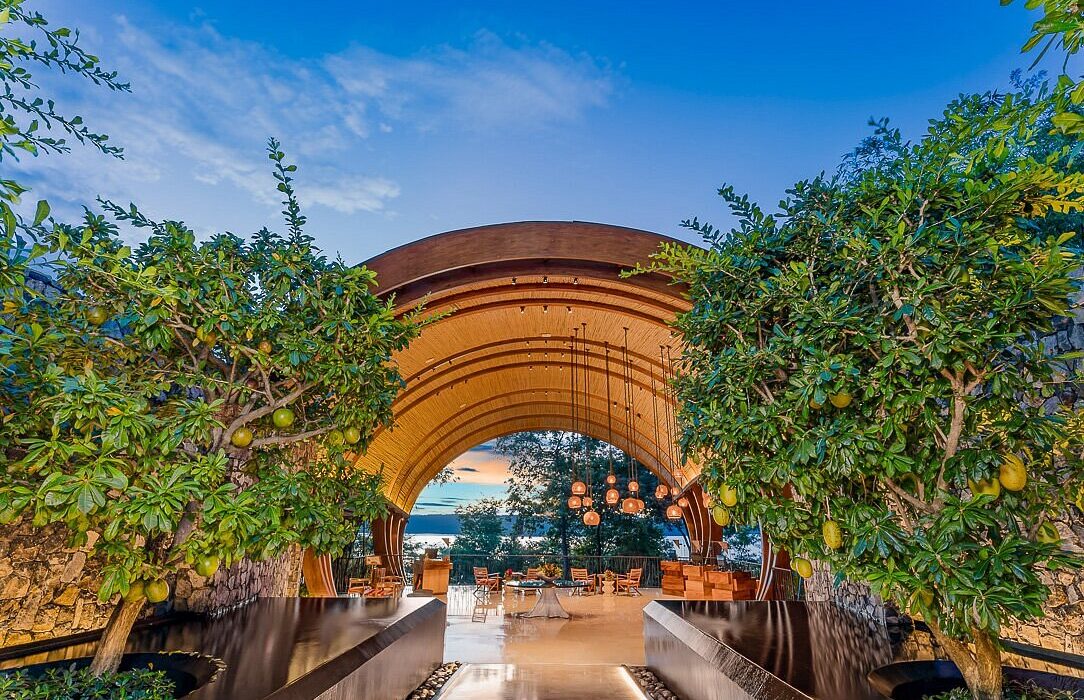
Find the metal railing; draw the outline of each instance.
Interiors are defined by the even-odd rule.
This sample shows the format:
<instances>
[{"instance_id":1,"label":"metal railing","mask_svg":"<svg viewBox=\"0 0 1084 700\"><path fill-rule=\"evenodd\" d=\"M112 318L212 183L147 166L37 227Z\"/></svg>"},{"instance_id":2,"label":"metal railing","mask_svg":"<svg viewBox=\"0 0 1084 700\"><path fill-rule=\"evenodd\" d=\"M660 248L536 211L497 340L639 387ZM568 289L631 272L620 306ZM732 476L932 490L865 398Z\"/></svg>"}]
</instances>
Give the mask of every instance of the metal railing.
<instances>
[{"instance_id":1,"label":"metal railing","mask_svg":"<svg viewBox=\"0 0 1084 700\"><path fill-rule=\"evenodd\" d=\"M474 583L474 567L484 567L491 573L504 575L508 570L524 573L530 568L536 568L547 562L554 563L561 567L565 578L571 578L571 568L586 568L591 575L611 571L617 574L626 574L633 568L642 568L641 585L646 588L661 587L660 558L635 555L605 555L601 556L548 554L526 555L498 555L453 553L451 557L452 565L449 580L450 585L470 585ZM350 578L360 578L368 575L364 556L346 556L332 560L332 576L339 591L346 591ZM746 571L755 577L760 575L760 561L752 559L721 559L709 563L716 564L720 569ZM400 555L384 556L384 568L399 568L403 571L408 585L412 582L413 560L406 560Z\"/></svg>"}]
</instances>

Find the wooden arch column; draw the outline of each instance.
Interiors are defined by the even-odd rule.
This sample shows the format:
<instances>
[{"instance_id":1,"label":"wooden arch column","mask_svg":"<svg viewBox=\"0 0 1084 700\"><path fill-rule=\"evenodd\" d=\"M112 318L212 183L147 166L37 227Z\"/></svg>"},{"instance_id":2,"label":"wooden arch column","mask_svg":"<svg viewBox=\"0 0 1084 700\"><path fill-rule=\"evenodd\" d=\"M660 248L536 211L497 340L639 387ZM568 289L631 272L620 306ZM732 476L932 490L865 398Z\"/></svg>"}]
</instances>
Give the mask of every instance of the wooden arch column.
<instances>
[{"instance_id":1,"label":"wooden arch column","mask_svg":"<svg viewBox=\"0 0 1084 700\"><path fill-rule=\"evenodd\" d=\"M408 518L407 514L395 507L390 507L386 515L373 521L370 526L373 541L374 555L380 556L383 563L389 574L393 574L400 577L404 576L405 568L402 555L404 531Z\"/></svg>"},{"instance_id":2,"label":"wooden arch column","mask_svg":"<svg viewBox=\"0 0 1084 700\"><path fill-rule=\"evenodd\" d=\"M690 539L691 555L706 559L719 552L715 544L722 540L722 527L717 524L712 517L710 511L704 504L704 493L700 483L696 481L687 488L682 495L688 500L689 504L682 512L684 520L688 530Z\"/></svg>"}]
</instances>

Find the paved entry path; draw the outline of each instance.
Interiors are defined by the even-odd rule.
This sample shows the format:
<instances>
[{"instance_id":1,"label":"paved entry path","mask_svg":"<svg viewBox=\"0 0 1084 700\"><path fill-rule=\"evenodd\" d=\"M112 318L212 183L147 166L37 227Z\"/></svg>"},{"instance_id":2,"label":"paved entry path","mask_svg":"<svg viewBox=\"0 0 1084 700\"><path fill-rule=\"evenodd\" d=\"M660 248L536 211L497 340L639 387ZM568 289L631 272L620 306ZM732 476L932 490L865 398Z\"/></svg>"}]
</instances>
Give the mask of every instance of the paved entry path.
<instances>
[{"instance_id":1,"label":"paved entry path","mask_svg":"<svg viewBox=\"0 0 1084 700\"><path fill-rule=\"evenodd\" d=\"M439 700L562 700L592 698L604 698L608 700L642 700L646 697L636 686L635 682L621 666L611 665L519 664L491 664L469 663L461 668L438 695Z\"/></svg>"},{"instance_id":2,"label":"paved entry path","mask_svg":"<svg viewBox=\"0 0 1084 700\"><path fill-rule=\"evenodd\" d=\"M480 599L473 596L472 590L457 586L452 588L444 599L448 606L444 661L481 664L644 665L643 608L659 593L648 588L641 597L559 594L560 604L571 616L570 620L556 619L521 618L515 614L531 610L538 598L532 593L520 597L513 592L499 593Z\"/></svg>"}]
</instances>

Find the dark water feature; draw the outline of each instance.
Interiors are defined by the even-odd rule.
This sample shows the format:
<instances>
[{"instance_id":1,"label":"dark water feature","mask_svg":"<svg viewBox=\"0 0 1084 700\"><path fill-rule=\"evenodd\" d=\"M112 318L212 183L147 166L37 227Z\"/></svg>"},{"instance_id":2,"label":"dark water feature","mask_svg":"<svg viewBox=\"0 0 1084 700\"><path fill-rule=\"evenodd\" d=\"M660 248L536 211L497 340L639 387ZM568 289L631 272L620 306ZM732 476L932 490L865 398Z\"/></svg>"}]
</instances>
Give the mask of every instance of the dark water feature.
<instances>
[{"instance_id":1,"label":"dark water feature","mask_svg":"<svg viewBox=\"0 0 1084 700\"><path fill-rule=\"evenodd\" d=\"M129 641L128 651L152 652L165 651L191 651L219 658L227 665L216 681L187 696L187 700L245 700L263 698L287 686L346 653L396 624L427 603L427 599L403 599L365 600L357 598L273 598L262 599L213 619L198 618L137 630ZM86 643L39 654L3 665L8 667L92 655L96 643Z\"/></svg>"},{"instance_id":2,"label":"dark water feature","mask_svg":"<svg viewBox=\"0 0 1084 700\"><path fill-rule=\"evenodd\" d=\"M836 700L872 700L882 697L868 684L867 675L873 669L895 661L929 658L929 646L920 638L926 635L908 630L891 630L879 622L867 619L846 611L830 603L686 601L655 601L695 629L719 643L713 650L700 645L699 654L724 671L725 675L747 690L754 685L768 692L765 697L800 697L794 690L809 697ZM672 620L664 623L669 630L680 622Z\"/></svg>"}]
</instances>

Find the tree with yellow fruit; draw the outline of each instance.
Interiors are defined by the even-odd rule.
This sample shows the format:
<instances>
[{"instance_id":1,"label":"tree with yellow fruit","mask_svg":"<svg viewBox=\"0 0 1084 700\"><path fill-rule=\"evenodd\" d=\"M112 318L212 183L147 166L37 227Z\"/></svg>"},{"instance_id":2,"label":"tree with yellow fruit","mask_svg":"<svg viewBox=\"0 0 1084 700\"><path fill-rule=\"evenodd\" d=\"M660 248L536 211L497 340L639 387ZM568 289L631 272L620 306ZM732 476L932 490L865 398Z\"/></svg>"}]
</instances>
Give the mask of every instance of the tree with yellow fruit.
<instances>
[{"instance_id":1,"label":"tree with yellow fruit","mask_svg":"<svg viewBox=\"0 0 1084 700\"><path fill-rule=\"evenodd\" d=\"M666 244L651 266L687 283L693 307L675 323L686 341L677 381L684 452L702 462L705 487L719 502L716 522L758 524L775 546L790 553L798 575L811 576L813 559L825 562L842 578L867 582L877 594L924 619L960 669L974 697L989 700L1003 697L998 637L1004 623L1040 617L1049 592L1042 573L1083 564L1079 556L1062 547L1058 524L1081 515L1074 502L1084 483L1084 435L1077 415L1047 408L1047 400L1075 381L1068 358L1051 357L1038 339L1066 314L1079 283L1084 178L1074 139L1059 133L1053 117L1079 111L1062 83L1053 88L1031 84L1014 93L962 96L914 143L879 121L875 135L846 160L838 175L797 183L779 213L771 216L727 186L720 191L739 223L728 232L694 220L685 224L706 238L707 250Z\"/></svg>"},{"instance_id":2,"label":"tree with yellow fruit","mask_svg":"<svg viewBox=\"0 0 1084 700\"><path fill-rule=\"evenodd\" d=\"M11 180L0 181L0 393L0 525L66 526L73 546L84 546L91 531L98 535L90 553L100 567L99 599L116 604L90 667L96 675L117 670L130 629L145 606L169 601L174 577L188 569L205 578L241 560L273 557L294 546L335 553L353 540L358 520L376 518L385 508L379 476L354 469L352 459L391 418L391 404L403 381L390 357L418 333L415 316L398 317L390 303L374 295L374 272L326 258L303 230L305 222L292 187L293 167L272 140L268 150L272 181L283 199L286 233L262 230L247 238L221 233L202 240L180 220L152 220L136 207L104 202L75 226L51 221L44 201L26 216L17 205L26 190ZM78 32L51 28L42 16L12 2L1 3L0 73L6 86L18 84L27 101L5 102L0 139L0 162L21 150L30 155L67 151L61 132L112 156L120 151L75 119L54 113L52 101L34 97L37 86L28 69L53 67L123 92L127 87L76 44ZM52 275L54 289L46 295L30 279L44 269ZM145 241L133 250L123 243L136 230ZM51 122L53 129L38 129L39 119Z\"/></svg>"}]
</instances>

